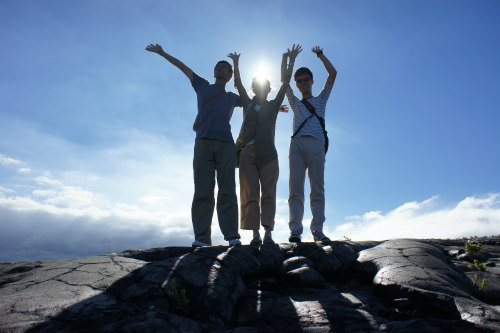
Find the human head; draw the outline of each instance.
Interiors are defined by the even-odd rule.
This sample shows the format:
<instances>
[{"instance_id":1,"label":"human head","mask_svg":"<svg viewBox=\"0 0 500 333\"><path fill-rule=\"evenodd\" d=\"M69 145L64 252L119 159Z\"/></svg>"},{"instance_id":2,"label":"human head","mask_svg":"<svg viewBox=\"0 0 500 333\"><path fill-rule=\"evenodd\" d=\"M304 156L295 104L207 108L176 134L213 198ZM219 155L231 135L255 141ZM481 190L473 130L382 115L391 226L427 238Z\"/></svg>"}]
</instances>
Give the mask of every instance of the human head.
<instances>
[{"instance_id":1,"label":"human head","mask_svg":"<svg viewBox=\"0 0 500 333\"><path fill-rule=\"evenodd\" d=\"M232 77L233 71L232 67L230 63L224 60L222 60L218 62L214 68L214 76L216 80L221 81L224 83L226 83L230 81Z\"/></svg>"},{"instance_id":2,"label":"human head","mask_svg":"<svg viewBox=\"0 0 500 333\"><path fill-rule=\"evenodd\" d=\"M264 79L254 78L252 81L252 89L255 94L258 98L262 98L266 99L268 94L270 93L271 89L270 81L268 79Z\"/></svg>"},{"instance_id":3,"label":"human head","mask_svg":"<svg viewBox=\"0 0 500 333\"><path fill-rule=\"evenodd\" d=\"M298 68L294 75L294 79L296 82L296 86L299 90L302 93L303 97L308 97L312 95L312 86L314 82L312 73L309 68L304 67Z\"/></svg>"}]
</instances>

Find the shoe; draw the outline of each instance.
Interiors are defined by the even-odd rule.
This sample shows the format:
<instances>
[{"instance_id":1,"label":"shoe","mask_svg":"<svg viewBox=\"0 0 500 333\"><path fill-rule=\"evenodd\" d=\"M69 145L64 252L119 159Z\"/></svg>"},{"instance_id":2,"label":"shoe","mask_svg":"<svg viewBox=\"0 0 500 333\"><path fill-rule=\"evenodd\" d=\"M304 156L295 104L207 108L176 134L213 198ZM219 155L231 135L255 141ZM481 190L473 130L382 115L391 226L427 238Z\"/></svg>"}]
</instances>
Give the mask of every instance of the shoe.
<instances>
[{"instance_id":1,"label":"shoe","mask_svg":"<svg viewBox=\"0 0 500 333\"><path fill-rule=\"evenodd\" d=\"M292 243L296 243L301 242L301 238L300 235L296 234L291 234L291 236L289 238L289 242Z\"/></svg>"},{"instance_id":2,"label":"shoe","mask_svg":"<svg viewBox=\"0 0 500 333\"><path fill-rule=\"evenodd\" d=\"M229 241L229 245L230 247L234 246L238 246L242 244L241 243L239 239L232 239L230 240Z\"/></svg>"},{"instance_id":3,"label":"shoe","mask_svg":"<svg viewBox=\"0 0 500 333\"><path fill-rule=\"evenodd\" d=\"M192 243L192 247L206 247L209 245L201 241L195 241Z\"/></svg>"},{"instance_id":4,"label":"shoe","mask_svg":"<svg viewBox=\"0 0 500 333\"><path fill-rule=\"evenodd\" d=\"M330 243L331 241L328 237L321 232L315 232L313 233L314 241L317 242L322 242L323 244Z\"/></svg>"},{"instance_id":5,"label":"shoe","mask_svg":"<svg viewBox=\"0 0 500 333\"><path fill-rule=\"evenodd\" d=\"M275 243L271 236L272 235L265 235L264 238L264 244L269 245L274 245Z\"/></svg>"},{"instance_id":6,"label":"shoe","mask_svg":"<svg viewBox=\"0 0 500 333\"><path fill-rule=\"evenodd\" d=\"M256 246L260 246L262 243L262 241L259 234L258 236L254 237L250 243L250 245Z\"/></svg>"}]
</instances>

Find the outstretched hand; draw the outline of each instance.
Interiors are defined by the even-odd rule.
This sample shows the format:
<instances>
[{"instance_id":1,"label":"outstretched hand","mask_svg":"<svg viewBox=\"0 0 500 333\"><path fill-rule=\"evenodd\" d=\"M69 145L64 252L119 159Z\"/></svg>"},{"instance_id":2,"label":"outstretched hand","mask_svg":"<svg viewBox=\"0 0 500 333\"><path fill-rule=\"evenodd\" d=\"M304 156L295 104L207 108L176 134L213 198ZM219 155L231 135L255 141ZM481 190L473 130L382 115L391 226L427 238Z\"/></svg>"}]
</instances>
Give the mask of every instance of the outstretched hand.
<instances>
[{"instance_id":1,"label":"outstretched hand","mask_svg":"<svg viewBox=\"0 0 500 333\"><path fill-rule=\"evenodd\" d=\"M158 44L154 45L153 44L149 44L145 49L148 51L160 54L160 53L164 52L163 51L162 47Z\"/></svg>"},{"instance_id":2,"label":"outstretched hand","mask_svg":"<svg viewBox=\"0 0 500 333\"><path fill-rule=\"evenodd\" d=\"M310 50L317 55L323 51L323 49L321 47L317 46L314 47Z\"/></svg>"},{"instance_id":3,"label":"outstretched hand","mask_svg":"<svg viewBox=\"0 0 500 333\"><path fill-rule=\"evenodd\" d=\"M233 60L233 63L237 63L241 54L237 54L236 52L232 53L231 53L226 56Z\"/></svg>"},{"instance_id":4,"label":"outstretched hand","mask_svg":"<svg viewBox=\"0 0 500 333\"><path fill-rule=\"evenodd\" d=\"M297 56L302 50L302 48L298 43L297 45L293 44L291 51L289 48L287 54L290 59L291 62L293 62Z\"/></svg>"}]
</instances>

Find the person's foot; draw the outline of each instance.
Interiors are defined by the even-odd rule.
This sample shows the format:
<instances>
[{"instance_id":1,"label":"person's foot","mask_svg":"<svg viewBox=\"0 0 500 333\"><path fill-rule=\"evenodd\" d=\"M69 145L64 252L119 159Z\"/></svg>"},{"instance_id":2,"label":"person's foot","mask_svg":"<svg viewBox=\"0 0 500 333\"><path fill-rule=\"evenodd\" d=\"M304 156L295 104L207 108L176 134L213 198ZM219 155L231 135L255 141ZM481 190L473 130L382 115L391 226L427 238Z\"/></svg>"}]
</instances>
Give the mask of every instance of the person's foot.
<instances>
[{"instance_id":1,"label":"person's foot","mask_svg":"<svg viewBox=\"0 0 500 333\"><path fill-rule=\"evenodd\" d=\"M275 243L270 234L266 234L264 237L264 244L269 245L274 245Z\"/></svg>"},{"instance_id":2,"label":"person's foot","mask_svg":"<svg viewBox=\"0 0 500 333\"><path fill-rule=\"evenodd\" d=\"M255 234L251 242L250 241L250 245L258 246L262 244L262 242L261 238L259 234L256 235Z\"/></svg>"},{"instance_id":3,"label":"person's foot","mask_svg":"<svg viewBox=\"0 0 500 333\"><path fill-rule=\"evenodd\" d=\"M314 241L317 242L322 242L323 244L327 244L331 242L330 238L329 238L321 232L319 231L315 231L317 232L313 232Z\"/></svg>"},{"instance_id":4,"label":"person's foot","mask_svg":"<svg viewBox=\"0 0 500 333\"><path fill-rule=\"evenodd\" d=\"M241 241L238 239L232 239L230 240L229 241L229 247L237 246L241 245Z\"/></svg>"},{"instance_id":5,"label":"person's foot","mask_svg":"<svg viewBox=\"0 0 500 333\"><path fill-rule=\"evenodd\" d=\"M292 233L290 237L289 238L289 242L292 243L297 243L301 242L301 238L299 234Z\"/></svg>"},{"instance_id":6,"label":"person's foot","mask_svg":"<svg viewBox=\"0 0 500 333\"><path fill-rule=\"evenodd\" d=\"M201 241L195 241L192 243L192 247L204 247L209 246L209 245Z\"/></svg>"}]
</instances>

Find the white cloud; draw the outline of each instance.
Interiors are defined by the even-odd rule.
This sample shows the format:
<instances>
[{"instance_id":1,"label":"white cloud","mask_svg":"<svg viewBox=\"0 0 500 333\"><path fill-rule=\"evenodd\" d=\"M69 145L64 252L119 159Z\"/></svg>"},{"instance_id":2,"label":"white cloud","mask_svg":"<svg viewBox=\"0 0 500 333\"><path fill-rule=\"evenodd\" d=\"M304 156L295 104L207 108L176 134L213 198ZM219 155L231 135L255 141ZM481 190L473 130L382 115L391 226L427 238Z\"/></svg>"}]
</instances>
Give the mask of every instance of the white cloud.
<instances>
[{"instance_id":1,"label":"white cloud","mask_svg":"<svg viewBox=\"0 0 500 333\"><path fill-rule=\"evenodd\" d=\"M21 161L15 159L10 157L8 157L2 154L0 154L0 165L20 165L21 163Z\"/></svg>"},{"instance_id":2,"label":"white cloud","mask_svg":"<svg viewBox=\"0 0 500 333\"><path fill-rule=\"evenodd\" d=\"M354 240L380 240L398 238L455 238L477 236L489 236L498 234L500 229L500 192L480 197L473 196L466 198L454 206L450 207L439 207L438 197L436 196L422 202L408 202L385 214L381 212L368 212L361 217L357 216L348 217L347 222L339 226L334 230L332 234L345 236Z\"/></svg>"},{"instance_id":3,"label":"white cloud","mask_svg":"<svg viewBox=\"0 0 500 333\"><path fill-rule=\"evenodd\" d=\"M61 170L53 169L49 172L30 166L30 172L19 172L15 178L16 184L1 184L0 193L0 261L43 260L80 257L120 251L130 248L143 249L162 246L189 246L193 240L193 235L190 212L193 191L192 176L192 144L176 144L161 136L156 136L134 130L123 132L123 140L113 146L88 151L63 142L58 143L63 159L57 163L68 168ZM340 239L343 235L356 240L402 238L450 238L468 236L497 234L500 223L500 193L479 197L475 196L467 198L452 206L442 206L437 196L421 202L408 202L387 213L372 211L349 217L340 225L325 225L325 233L333 239ZM277 197L276 225L272 237L278 242L286 242L289 236L288 223L288 204L286 198ZM217 215L214 211L212 238L214 244L226 244L218 226ZM25 162L0 154L1 165L28 167ZM303 241L312 241L308 226L311 216L305 209ZM252 231L240 230L243 243L249 243ZM287 179L285 167L281 176Z\"/></svg>"},{"instance_id":4,"label":"white cloud","mask_svg":"<svg viewBox=\"0 0 500 333\"><path fill-rule=\"evenodd\" d=\"M0 154L0 165L6 166L13 165L21 165L22 163L21 161L8 157L2 154Z\"/></svg>"}]
</instances>

